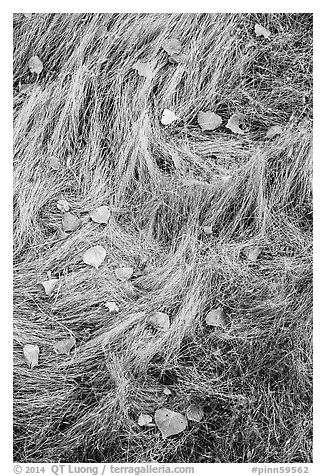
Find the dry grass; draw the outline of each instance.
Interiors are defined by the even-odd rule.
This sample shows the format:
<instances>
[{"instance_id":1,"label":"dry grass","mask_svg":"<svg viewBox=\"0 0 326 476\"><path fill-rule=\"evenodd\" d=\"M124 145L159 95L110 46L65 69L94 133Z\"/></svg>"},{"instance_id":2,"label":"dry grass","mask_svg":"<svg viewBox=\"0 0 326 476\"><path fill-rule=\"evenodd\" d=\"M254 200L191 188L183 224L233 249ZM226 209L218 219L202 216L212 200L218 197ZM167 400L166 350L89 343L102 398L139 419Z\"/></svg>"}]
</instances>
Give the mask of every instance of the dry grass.
<instances>
[{"instance_id":1,"label":"dry grass","mask_svg":"<svg viewBox=\"0 0 326 476\"><path fill-rule=\"evenodd\" d=\"M34 14L31 19L15 13L14 24L14 459L23 462L307 462L311 461L312 408L311 321L312 293L312 199L311 180L312 86L312 16L308 14ZM139 413L152 413L161 405L183 413L190 401L202 404L206 416L201 424L190 424L186 432L163 441L156 428L141 429L137 423ZM62 241L58 237L62 216L55 203L64 197L82 220L81 228ZM186 65L171 64L161 46L169 36L179 36L189 61ZM98 271L83 264L82 256L87 247L100 244L106 248L108 258ZM212 110L223 116L223 127L203 134L196 120L200 110ZM205 324L206 311L222 304L230 324L224 333ZM165 333L154 332L145 322L152 310L166 311L171 317L171 329ZM113 215L107 227L90 222L86 211L103 204L110 206ZM35 342L41 349L39 367L29 371L23 359L22 345ZM76 338L76 348L70 357L54 355L53 342L71 335ZM134 266L133 294L115 278L114 269L120 265ZM239 137L224 127L233 112L244 113L247 133ZM46 278L47 269L60 279L59 290L48 299L37 282ZM131 68L137 61L154 61L156 75L152 82L141 77ZM45 65L38 80L28 70L28 59L37 54ZM159 121L164 108L175 110L181 120L165 128ZM249 245L260 245L263 250L256 263L248 261L242 250ZM256 21L271 30L271 39L256 38L253 30ZM282 135L265 140L266 128L276 124L283 126ZM49 169L47 156L58 155L62 164L59 171ZM103 303L115 299L121 312L111 315ZM107 25L107 37L95 39L100 25ZM204 235L202 225L212 224L213 235ZM31 91L21 92L19 84L33 83ZM174 394L168 399L162 392L167 383Z\"/></svg>"}]
</instances>

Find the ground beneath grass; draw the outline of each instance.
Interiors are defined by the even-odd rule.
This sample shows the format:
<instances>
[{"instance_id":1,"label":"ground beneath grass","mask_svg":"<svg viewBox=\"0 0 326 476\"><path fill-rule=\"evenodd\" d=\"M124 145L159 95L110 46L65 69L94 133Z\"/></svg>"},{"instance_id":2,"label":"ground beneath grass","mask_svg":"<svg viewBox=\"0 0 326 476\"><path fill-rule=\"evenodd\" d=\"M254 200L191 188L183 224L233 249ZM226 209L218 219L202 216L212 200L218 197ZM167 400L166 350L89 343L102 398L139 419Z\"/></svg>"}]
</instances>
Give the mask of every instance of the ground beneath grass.
<instances>
[{"instance_id":1,"label":"ground beneath grass","mask_svg":"<svg viewBox=\"0 0 326 476\"><path fill-rule=\"evenodd\" d=\"M14 460L22 462L312 462L312 207L311 172L312 122L312 15L306 14L14 14ZM200 422L189 421L185 430L164 440L157 426L139 426L138 419L141 412L152 416L159 407L185 414L190 403L201 406L205 415ZM98 270L82 261L86 249L101 245L107 253ZM198 123L198 113L210 111L220 115L223 124L213 130L204 132ZM63 211L58 208L58 200L67 200L71 213L80 220L75 231L63 232ZM168 314L171 326L165 331L155 330L147 321L156 310ZM169 38L180 39L183 57L175 62L162 47ZM22 351L27 343L39 346L38 366L30 369ZM206 324L208 311L222 308L226 322L222 328ZM106 205L111 213L107 224L95 223L88 211ZM76 344L67 356L53 351L58 340L73 338ZM232 114L243 114L243 134L233 132L226 126ZM116 277L116 267L133 267L132 277L124 283ZM179 118L166 126L161 121L164 108L173 111ZM140 76L134 64L150 63L151 78ZM32 74L30 58L36 56L42 61L42 72ZM57 278L53 292L48 296L40 282ZM270 34L256 36L255 24L265 27ZM118 313L106 308L107 301L116 302ZM271 126L280 126L276 135L266 134Z\"/></svg>"}]
</instances>

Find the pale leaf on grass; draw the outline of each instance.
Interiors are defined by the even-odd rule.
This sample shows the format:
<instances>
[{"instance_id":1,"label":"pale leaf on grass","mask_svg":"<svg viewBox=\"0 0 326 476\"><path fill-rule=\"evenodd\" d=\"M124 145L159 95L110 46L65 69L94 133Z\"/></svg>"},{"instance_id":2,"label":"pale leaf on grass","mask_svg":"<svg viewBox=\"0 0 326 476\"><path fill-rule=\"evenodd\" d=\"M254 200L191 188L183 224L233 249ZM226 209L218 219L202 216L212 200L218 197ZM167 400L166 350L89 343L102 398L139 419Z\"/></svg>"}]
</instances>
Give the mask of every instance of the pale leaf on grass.
<instances>
[{"instance_id":1,"label":"pale leaf on grass","mask_svg":"<svg viewBox=\"0 0 326 476\"><path fill-rule=\"evenodd\" d=\"M186 429L187 425L187 420L184 415L166 408L162 408L155 411L155 422L160 431L162 435L163 439L165 439L170 436L178 434L182 432Z\"/></svg>"},{"instance_id":2,"label":"pale leaf on grass","mask_svg":"<svg viewBox=\"0 0 326 476\"><path fill-rule=\"evenodd\" d=\"M95 267L98 270L99 267L103 262L106 256L106 251L102 246L98 245L90 248L84 253L83 258L84 263L91 266Z\"/></svg>"},{"instance_id":3,"label":"pale leaf on grass","mask_svg":"<svg viewBox=\"0 0 326 476\"><path fill-rule=\"evenodd\" d=\"M203 225L203 230L205 234L212 234L213 232L213 230L212 225L205 225L204 227Z\"/></svg>"},{"instance_id":4,"label":"pale leaf on grass","mask_svg":"<svg viewBox=\"0 0 326 476\"><path fill-rule=\"evenodd\" d=\"M210 111L205 112L201 111L198 115L198 122L203 132L204 131L210 131L215 129L220 126L222 122L222 118L214 112Z\"/></svg>"},{"instance_id":5,"label":"pale leaf on grass","mask_svg":"<svg viewBox=\"0 0 326 476\"><path fill-rule=\"evenodd\" d=\"M41 284L43 287L47 296L50 296L54 291L59 281L58 279L48 279L48 280L41 282Z\"/></svg>"},{"instance_id":6,"label":"pale leaf on grass","mask_svg":"<svg viewBox=\"0 0 326 476\"><path fill-rule=\"evenodd\" d=\"M137 71L139 75L149 79L151 79L154 77L153 66L151 63L142 62L138 62L133 65L133 69Z\"/></svg>"},{"instance_id":7,"label":"pale leaf on grass","mask_svg":"<svg viewBox=\"0 0 326 476\"><path fill-rule=\"evenodd\" d=\"M202 407L199 406L194 404L190 404L192 405L189 405L186 411L186 415L188 419L189 420L197 422L199 422L203 419L204 415L204 411L203 411Z\"/></svg>"},{"instance_id":8,"label":"pale leaf on grass","mask_svg":"<svg viewBox=\"0 0 326 476\"><path fill-rule=\"evenodd\" d=\"M182 47L180 40L176 38L171 38L169 39L168 39L163 43L162 48L171 56L176 54L177 55L181 53Z\"/></svg>"},{"instance_id":9,"label":"pale leaf on grass","mask_svg":"<svg viewBox=\"0 0 326 476\"><path fill-rule=\"evenodd\" d=\"M186 63L187 59L187 57L185 54L181 53L179 54L175 53L169 56L169 62L175 64L182 64Z\"/></svg>"},{"instance_id":10,"label":"pale leaf on grass","mask_svg":"<svg viewBox=\"0 0 326 476\"><path fill-rule=\"evenodd\" d=\"M170 326L170 322L169 317L166 313L160 312L154 312L148 319L148 323L154 328L161 331L166 331L168 330Z\"/></svg>"},{"instance_id":11,"label":"pale leaf on grass","mask_svg":"<svg viewBox=\"0 0 326 476\"><path fill-rule=\"evenodd\" d=\"M74 231L80 226L81 222L81 220L75 215L70 212L65 212L62 219L63 231L68 232Z\"/></svg>"},{"instance_id":12,"label":"pale leaf on grass","mask_svg":"<svg viewBox=\"0 0 326 476\"><path fill-rule=\"evenodd\" d=\"M256 36L263 36L268 39L271 34L271 32L269 30L257 23L255 25L255 32Z\"/></svg>"},{"instance_id":13,"label":"pale leaf on grass","mask_svg":"<svg viewBox=\"0 0 326 476\"><path fill-rule=\"evenodd\" d=\"M119 312L119 308L115 302L113 301L108 301L105 303L105 307L111 312Z\"/></svg>"},{"instance_id":14,"label":"pale leaf on grass","mask_svg":"<svg viewBox=\"0 0 326 476\"><path fill-rule=\"evenodd\" d=\"M172 111L168 109L164 109L161 119L161 123L164 125L168 125L172 124L175 121L179 119L179 117L175 115L174 111Z\"/></svg>"},{"instance_id":15,"label":"pale leaf on grass","mask_svg":"<svg viewBox=\"0 0 326 476\"><path fill-rule=\"evenodd\" d=\"M38 75L42 72L43 68L43 64L39 57L38 56L34 56L30 58L28 63L31 73L34 73Z\"/></svg>"},{"instance_id":16,"label":"pale leaf on grass","mask_svg":"<svg viewBox=\"0 0 326 476\"><path fill-rule=\"evenodd\" d=\"M244 132L240 127L241 123L242 125L244 119L242 114L233 114L229 119L227 124L225 126L233 132L239 134L244 134Z\"/></svg>"},{"instance_id":17,"label":"pale leaf on grass","mask_svg":"<svg viewBox=\"0 0 326 476\"><path fill-rule=\"evenodd\" d=\"M48 158L49 166L54 170L59 170L60 166L60 161L57 157L53 156L51 156Z\"/></svg>"},{"instance_id":18,"label":"pale leaf on grass","mask_svg":"<svg viewBox=\"0 0 326 476\"><path fill-rule=\"evenodd\" d=\"M138 425L141 426L148 426L152 423L153 419L151 415L141 413L138 419Z\"/></svg>"},{"instance_id":19,"label":"pale leaf on grass","mask_svg":"<svg viewBox=\"0 0 326 476\"><path fill-rule=\"evenodd\" d=\"M68 202L64 199L59 199L57 203L57 207L60 211L64 212L68 212L70 210L70 206Z\"/></svg>"},{"instance_id":20,"label":"pale leaf on grass","mask_svg":"<svg viewBox=\"0 0 326 476\"><path fill-rule=\"evenodd\" d=\"M133 286L131 282L127 281L125 282L123 282L123 289L127 297L128 297L131 299L132 299L136 298L139 294L137 289Z\"/></svg>"},{"instance_id":21,"label":"pale leaf on grass","mask_svg":"<svg viewBox=\"0 0 326 476\"><path fill-rule=\"evenodd\" d=\"M104 26L100 26L96 31L94 37L96 39L102 38L106 36L108 33L108 31L106 27Z\"/></svg>"},{"instance_id":22,"label":"pale leaf on grass","mask_svg":"<svg viewBox=\"0 0 326 476\"><path fill-rule=\"evenodd\" d=\"M56 342L54 345L54 352L57 354L61 354L70 355L70 353L71 349L75 346L76 342L74 338L68 338Z\"/></svg>"},{"instance_id":23,"label":"pale leaf on grass","mask_svg":"<svg viewBox=\"0 0 326 476\"><path fill-rule=\"evenodd\" d=\"M26 363L29 368L32 369L38 365L39 349L39 345L27 344L23 346L23 352Z\"/></svg>"},{"instance_id":24,"label":"pale leaf on grass","mask_svg":"<svg viewBox=\"0 0 326 476\"><path fill-rule=\"evenodd\" d=\"M282 127L277 125L273 125L275 126L271 126L267 131L265 137L268 138L272 138L276 136L276 135L280 135L282 132Z\"/></svg>"},{"instance_id":25,"label":"pale leaf on grass","mask_svg":"<svg viewBox=\"0 0 326 476\"><path fill-rule=\"evenodd\" d=\"M115 269L115 274L118 279L123 282L125 282L130 279L134 271L132 267L121 267Z\"/></svg>"},{"instance_id":26,"label":"pale leaf on grass","mask_svg":"<svg viewBox=\"0 0 326 476\"><path fill-rule=\"evenodd\" d=\"M90 211L89 214L90 217L94 222L102 224L107 224L109 220L110 216L110 211L108 207L104 205Z\"/></svg>"},{"instance_id":27,"label":"pale leaf on grass","mask_svg":"<svg viewBox=\"0 0 326 476\"><path fill-rule=\"evenodd\" d=\"M205 320L207 325L224 328L228 327L227 326L227 324L223 310L220 306L219 308L211 310L208 313Z\"/></svg>"},{"instance_id":28,"label":"pale leaf on grass","mask_svg":"<svg viewBox=\"0 0 326 476\"><path fill-rule=\"evenodd\" d=\"M249 261L255 262L259 256L262 250L261 249L259 246L253 246L245 248L244 252Z\"/></svg>"},{"instance_id":29,"label":"pale leaf on grass","mask_svg":"<svg viewBox=\"0 0 326 476\"><path fill-rule=\"evenodd\" d=\"M26 18L31 19L31 18L33 14L31 13L23 13L23 14Z\"/></svg>"},{"instance_id":30,"label":"pale leaf on grass","mask_svg":"<svg viewBox=\"0 0 326 476\"><path fill-rule=\"evenodd\" d=\"M172 391L167 387L164 387L163 394L164 392L164 395L168 396L172 395Z\"/></svg>"}]
</instances>

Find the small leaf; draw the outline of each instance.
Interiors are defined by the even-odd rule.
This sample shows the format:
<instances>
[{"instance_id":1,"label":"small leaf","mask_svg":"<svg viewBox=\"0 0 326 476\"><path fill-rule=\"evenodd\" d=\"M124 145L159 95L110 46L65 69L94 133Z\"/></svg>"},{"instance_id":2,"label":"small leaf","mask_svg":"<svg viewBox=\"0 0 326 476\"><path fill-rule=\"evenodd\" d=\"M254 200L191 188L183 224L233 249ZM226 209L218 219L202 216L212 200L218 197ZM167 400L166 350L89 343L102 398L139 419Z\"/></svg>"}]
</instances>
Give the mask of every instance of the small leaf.
<instances>
[{"instance_id":1,"label":"small leaf","mask_svg":"<svg viewBox=\"0 0 326 476\"><path fill-rule=\"evenodd\" d=\"M32 13L23 13L23 14L26 18L31 19L32 15Z\"/></svg>"},{"instance_id":2,"label":"small leaf","mask_svg":"<svg viewBox=\"0 0 326 476\"><path fill-rule=\"evenodd\" d=\"M206 317L206 324L212 326L225 328L228 326L227 325L223 310L220 306L219 308L209 311Z\"/></svg>"},{"instance_id":3,"label":"small leaf","mask_svg":"<svg viewBox=\"0 0 326 476\"><path fill-rule=\"evenodd\" d=\"M269 38L270 34L271 34L269 30L259 24L255 24L255 32L256 36L264 36L265 38Z\"/></svg>"},{"instance_id":4,"label":"small leaf","mask_svg":"<svg viewBox=\"0 0 326 476\"><path fill-rule=\"evenodd\" d=\"M119 312L119 308L115 302L113 301L108 301L105 303L105 307L107 307L110 312Z\"/></svg>"},{"instance_id":5,"label":"small leaf","mask_svg":"<svg viewBox=\"0 0 326 476\"><path fill-rule=\"evenodd\" d=\"M228 122L226 125L226 127L230 129L232 132L240 134L244 134L244 131L240 128L240 124L242 124L244 119L242 114L233 114L228 121Z\"/></svg>"},{"instance_id":6,"label":"small leaf","mask_svg":"<svg viewBox=\"0 0 326 476\"><path fill-rule=\"evenodd\" d=\"M250 261L255 262L260 254L262 250L261 249L259 246L251 246L253 247L249 247L245 248L244 252L247 257Z\"/></svg>"},{"instance_id":7,"label":"small leaf","mask_svg":"<svg viewBox=\"0 0 326 476\"><path fill-rule=\"evenodd\" d=\"M64 199L59 199L57 203L57 207L60 211L64 212L68 212L70 208L70 206L68 202Z\"/></svg>"},{"instance_id":8,"label":"small leaf","mask_svg":"<svg viewBox=\"0 0 326 476\"><path fill-rule=\"evenodd\" d=\"M108 31L106 27L104 26L100 26L96 31L94 37L96 39L98 39L103 37L107 35Z\"/></svg>"},{"instance_id":9,"label":"small leaf","mask_svg":"<svg viewBox=\"0 0 326 476\"><path fill-rule=\"evenodd\" d=\"M198 122L200 126L202 129L202 131L213 130L220 126L222 122L222 118L218 115L211 111L206 111L208 112L199 112L198 117Z\"/></svg>"},{"instance_id":10,"label":"small leaf","mask_svg":"<svg viewBox=\"0 0 326 476\"><path fill-rule=\"evenodd\" d=\"M56 342L54 345L54 352L57 354L61 354L70 355L70 352L73 347L74 347L76 342L74 338L68 338Z\"/></svg>"},{"instance_id":11,"label":"small leaf","mask_svg":"<svg viewBox=\"0 0 326 476\"><path fill-rule=\"evenodd\" d=\"M148 319L148 323L153 327L158 330L162 331L166 331L168 330L170 326L170 322L169 317L166 313L160 312L154 312Z\"/></svg>"},{"instance_id":12,"label":"small leaf","mask_svg":"<svg viewBox=\"0 0 326 476\"><path fill-rule=\"evenodd\" d=\"M168 109L164 109L161 120L161 123L164 125L169 125L174 122L174 121L179 119L178 116L176 116L174 112Z\"/></svg>"},{"instance_id":13,"label":"small leaf","mask_svg":"<svg viewBox=\"0 0 326 476\"><path fill-rule=\"evenodd\" d=\"M128 297L132 299L136 298L138 295L139 294L136 288L129 282L127 281L123 283L123 288L126 295Z\"/></svg>"},{"instance_id":14,"label":"small leaf","mask_svg":"<svg viewBox=\"0 0 326 476\"><path fill-rule=\"evenodd\" d=\"M51 279L41 282L41 284L44 288L46 295L49 296L52 294L57 285L59 281L58 279Z\"/></svg>"},{"instance_id":15,"label":"small leaf","mask_svg":"<svg viewBox=\"0 0 326 476\"><path fill-rule=\"evenodd\" d=\"M175 54L180 54L181 52L182 46L180 40L176 38L171 38L169 39L168 39L163 43L162 48L171 56Z\"/></svg>"},{"instance_id":16,"label":"small leaf","mask_svg":"<svg viewBox=\"0 0 326 476\"><path fill-rule=\"evenodd\" d=\"M185 417L181 414L173 411L166 408L162 408L155 411L155 422L159 429L162 435L163 440L172 435L178 434L185 430L187 426L187 421Z\"/></svg>"},{"instance_id":17,"label":"small leaf","mask_svg":"<svg viewBox=\"0 0 326 476\"><path fill-rule=\"evenodd\" d=\"M133 65L133 69L137 70L140 77L141 76L146 77L146 78L151 79L154 77L153 66L151 63L139 62L138 62Z\"/></svg>"},{"instance_id":18,"label":"small leaf","mask_svg":"<svg viewBox=\"0 0 326 476\"><path fill-rule=\"evenodd\" d=\"M150 415L141 413L138 419L138 425L141 426L148 426L153 420L151 416Z\"/></svg>"},{"instance_id":19,"label":"small leaf","mask_svg":"<svg viewBox=\"0 0 326 476\"><path fill-rule=\"evenodd\" d=\"M133 273L133 268L131 267L121 267L115 269L115 274L118 279L123 282L124 282L130 279Z\"/></svg>"},{"instance_id":20,"label":"small leaf","mask_svg":"<svg viewBox=\"0 0 326 476\"><path fill-rule=\"evenodd\" d=\"M23 348L23 352L25 360L29 368L32 369L38 365L39 349L38 345L26 344Z\"/></svg>"},{"instance_id":21,"label":"small leaf","mask_svg":"<svg viewBox=\"0 0 326 476\"><path fill-rule=\"evenodd\" d=\"M172 392L168 387L164 387L163 393L167 396L173 395L172 394Z\"/></svg>"},{"instance_id":22,"label":"small leaf","mask_svg":"<svg viewBox=\"0 0 326 476\"><path fill-rule=\"evenodd\" d=\"M272 126L267 130L265 138L272 138L277 135L280 135L282 132L282 127L277 125L273 125L275 126Z\"/></svg>"},{"instance_id":23,"label":"small leaf","mask_svg":"<svg viewBox=\"0 0 326 476\"><path fill-rule=\"evenodd\" d=\"M203 229L204 233L208 234L212 234L213 232L212 225L205 225L207 226L203 226Z\"/></svg>"},{"instance_id":24,"label":"small leaf","mask_svg":"<svg viewBox=\"0 0 326 476\"><path fill-rule=\"evenodd\" d=\"M189 420L197 422L200 422L204 416L204 412L202 408L202 407L199 406L194 404L190 404L192 405L189 405L186 411L186 415L188 419Z\"/></svg>"},{"instance_id":25,"label":"small leaf","mask_svg":"<svg viewBox=\"0 0 326 476\"><path fill-rule=\"evenodd\" d=\"M187 56L185 54L181 53L179 54L175 53L171 55L170 54L169 59L170 63L186 63L187 59Z\"/></svg>"},{"instance_id":26,"label":"small leaf","mask_svg":"<svg viewBox=\"0 0 326 476\"><path fill-rule=\"evenodd\" d=\"M81 222L81 220L76 216L70 212L65 212L63 216L62 225L63 223L63 229L65 232L74 231L80 226Z\"/></svg>"},{"instance_id":27,"label":"small leaf","mask_svg":"<svg viewBox=\"0 0 326 476\"><path fill-rule=\"evenodd\" d=\"M106 251L103 247L99 245L100 246L95 246L90 248L84 253L83 258L84 263L91 266L95 267L98 270L99 267L103 262L106 256Z\"/></svg>"},{"instance_id":28,"label":"small leaf","mask_svg":"<svg viewBox=\"0 0 326 476\"><path fill-rule=\"evenodd\" d=\"M108 207L106 206L101 206L97 208L90 211L89 214L90 217L94 222L103 224L107 224L109 220L110 216L110 211Z\"/></svg>"},{"instance_id":29,"label":"small leaf","mask_svg":"<svg viewBox=\"0 0 326 476\"><path fill-rule=\"evenodd\" d=\"M52 169L55 170L59 170L60 166L60 161L57 157L53 156L50 156L48 159L49 164Z\"/></svg>"},{"instance_id":30,"label":"small leaf","mask_svg":"<svg viewBox=\"0 0 326 476\"><path fill-rule=\"evenodd\" d=\"M42 72L43 68L43 64L39 57L38 56L34 56L30 58L28 63L31 73L34 73L38 75Z\"/></svg>"}]
</instances>

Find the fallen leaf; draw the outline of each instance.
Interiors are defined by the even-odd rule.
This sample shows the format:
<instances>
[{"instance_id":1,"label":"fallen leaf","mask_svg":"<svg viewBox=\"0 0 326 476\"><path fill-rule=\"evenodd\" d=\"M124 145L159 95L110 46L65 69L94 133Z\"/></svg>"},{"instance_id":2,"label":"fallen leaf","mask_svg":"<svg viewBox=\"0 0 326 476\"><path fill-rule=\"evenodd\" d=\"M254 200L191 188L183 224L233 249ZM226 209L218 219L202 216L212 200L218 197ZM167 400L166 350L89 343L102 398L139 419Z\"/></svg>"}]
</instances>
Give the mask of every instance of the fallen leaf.
<instances>
[{"instance_id":1,"label":"fallen leaf","mask_svg":"<svg viewBox=\"0 0 326 476\"><path fill-rule=\"evenodd\" d=\"M50 156L48 159L49 164L52 169L55 170L59 170L60 166L60 162L58 158L54 156Z\"/></svg>"},{"instance_id":2,"label":"fallen leaf","mask_svg":"<svg viewBox=\"0 0 326 476\"><path fill-rule=\"evenodd\" d=\"M115 302L113 301L108 301L104 304L106 305L104 306L108 308L110 312L119 312L119 308Z\"/></svg>"},{"instance_id":3,"label":"fallen leaf","mask_svg":"<svg viewBox=\"0 0 326 476\"><path fill-rule=\"evenodd\" d=\"M168 55L172 56L172 55L181 53L182 46L180 40L176 38L169 38L171 39L167 39L163 44L162 47L168 54Z\"/></svg>"},{"instance_id":4,"label":"fallen leaf","mask_svg":"<svg viewBox=\"0 0 326 476\"><path fill-rule=\"evenodd\" d=\"M57 203L57 207L60 211L64 212L68 212L70 208L70 206L68 202L64 199L59 199Z\"/></svg>"},{"instance_id":5,"label":"fallen leaf","mask_svg":"<svg viewBox=\"0 0 326 476\"><path fill-rule=\"evenodd\" d=\"M118 279L123 282L124 282L130 279L133 273L133 268L131 267L121 267L115 269L115 274Z\"/></svg>"},{"instance_id":6,"label":"fallen leaf","mask_svg":"<svg viewBox=\"0 0 326 476\"><path fill-rule=\"evenodd\" d=\"M213 130L220 126L222 122L222 118L218 115L211 111L204 112L200 111L198 115L198 122L202 130L202 131Z\"/></svg>"},{"instance_id":7,"label":"fallen leaf","mask_svg":"<svg viewBox=\"0 0 326 476\"><path fill-rule=\"evenodd\" d=\"M132 299L136 298L138 295L139 294L136 288L129 282L127 281L123 283L123 288L125 292L126 296Z\"/></svg>"},{"instance_id":8,"label":"fallen leaf","mask_svg":"<svg viewBox=\"0 0 326 476\"><path fill-rule=\"evenodd\" d=\"M256 36L263 36L268 39L271 33L269 30L259 24L255 24L255 32Z\"/></svg>"},{"instance_id":9,"label":"fallen leaf","mask_svg":"<svg viewBox=\"0 0 326 476\"><path fill-rule=\"evenodd\" d=\"M164 109L161 120L161 123L164 125L169 125L174 122L174 121L179 119L178 116L176 116L174 112L168 109Z\"/></svg>"},{"instance_id":10,"label":"fallen leaf","mask_svg":"<svg viewBox=\"0 0 326 476\"><path fill-rule=\"evenodd\" d=\"M96 31L94 37L96 39L98 39L103 37L107 35L108 31L106 27L104 26L100 26Z\"/></svg>"},{"instance_id":11,"label":"fallen leaf","mask_svg":"<svg viewBox=\"0 0 326 476\"><path fill-rule=\"evenodd\" d=\"M282 133L282 127L277 125L273 125L275 126L272 126L267 130L266 135L265 137L268 138L273 138L273 137Z\"/></svg>"},{"instance_id":12,"label":"fallen leaf","mask_svg":"<svg viewBox=\"0 0 326 476\"><path fill-rule=\"evenodd\" d=\"M186 411L186 415L188 419L189 420L197 422L200 422L202 419L204 415L204 411L203 411L202 407L199 406L194 404L190 404L192 405L189 405Z\"/></svg>"},{"instance_id":13,"label":"fallen leaf","mask_svg":"<svg viewBox=\"0 0 326 476\"><path fill-rule=\"evenodd\" d=\"M57 240L61 240L65 239L70 235L64 231L60 229L59 229L55 232L54 237L54 239Z\"/></svg>"},{"instance_id":14,"label":"fallen leaf","mask_svg":"<svg viewBox=\"0 0 326 476\"><path fill-rule=\"evenodd\" d=\"M160 312L154 312L148 319L148 323L157 330L166 331L168 330L170 326L170 322L169 317L166 313Z\"/></svg>"},{"instance_id":15,"label":"fallen leaf","mask_svg":"<svg viewBox=\"0 0 326 476\"><path fill-rule=\"evenodd\" d=\"M208 234L212 234L213 232L212 225L206 225L208 226L203 226L203 229L204 233Z\"/></svg>"},{"instance_id":16,"label":"fallen leaf","mask_svg":"<svg viewBox=\"0 0 326 476\"><path fill-rule=\"evenodd\" d=\"M107 224L109 220L110 215L110 211L108 207L106 206L101 206L97 208L90 211L89 214L90 217L94 222L103 224Z\"/></svg>"},{"instance_id":17,"label":"fallen leaf","mask_svg":"<svg viewBox=\"0 0 326 476\"><path fill-rule=\"evenodd\" d=\"M230 129L232 132L240 134L244 134L244 131L240 128L240 124L242 124L244 119L242 114L233 114L229 119L227 125L226 123L226 127Z\"/></svg>"},{"instance_id":18,"label":"fallen leaf","mask_svg":"<svg viewBox=\"0 0 326 476\"><path fill-rule=\"evenodd\" d=\"M38 365L39 349L38 345L26 344L23 348L23 352L25 360L29 368L32 369Z\"/></svg>"},{"instance_id":19,"label":"fallen leaf","mask_svg":"<svg viewBox=\"0 0 326 476\"><path fill-rule=\"evenodd\" d=\"M23 14L26 18L31 19L32 15L32 13L23 13Z\"/></svg>"},{"instance_id":20,"label":"fallen leaf","mask_svg":"<svg viewBox=\"0 0 326 476\"><path fill-rule=\"evenodd\" d=\"M51 279L41 282L41 284L44 288L46 295L49 296L52 294L57 285L59 281L58 279Z\"/></svg>"},{"instance_id":21,"label":"fallen leaf","mask_svg":"<svg viewBox=\"0 0 326 476\"><path fill-rule=\"evenodd\" d=\"M74 347L76 342L74 338L68 338L56 342L54 345L54 352L57 354L61 354L70 355L70 352L73 347Z\"/></svg>"},{"instance_id":22,"label":"fallen leaf","mask_svg":"<svg viewBox=\"0 0 326 476\"><path fill-rule=\"evenodd\" d=\"M31 73L34 73L38 75L42 72L43 68L43 64L39 57L38 56L34 56L30 58L28 63Z\"/></svg>"},{"instance_id":23,"label":"fallen leaf","mask_svg":"<svg viewBox=\"0 0 326 476\"><path fill-rule=\"evenodd\" d=\"M223 310L220 306L219 308L209 311L206 317L206 324L211 326L220 327L226 328L227 325Z\"/></svg>"},{"instance_id":24,"label":"fallen leaf","mask_svg":"<svg viewBox=\"0 0 326 476\"><path fill-rule=\"evenodd\" d=\"M137 71L140 77L141 76L146 77L146 78L151 79L154 77L153 66L151 63L139 62L138 62L133 65L133 69L137 70Z\"/></svg>"},{"instance_id":25,"label":"fallen leaf","mask_svg":"<svg viewBox=\"0 0 326 476\"><path fill-rule=\"evenodd\" d=\"M170 63L185 63L187 60L187 58L185 54L181 53L179 54L175 53L171 55L170 54L169 59Z\"/></svg>"},{"instance_id":26,"label":"fallen leaf","mask_svg":"<svg viewBox=\"0 0 326 476\"><path fill-rule=\"evenodd\" d=\"M95 246L90 248L84 253L83 258L84 263L91 266L95 267L98 270L99 267L103 262L106 256L106 251L103 247L99 245L100 246Z\"/></svg>"},{"instance_id":27,"label":"fallen leaf","mask_svg":"<svg viewBox=\"0 0 326 476\"><path fill-rule=\"evenodd\" d=\"M164 387L163 393L167 396L173 395L172 394L172 392L168 387Z\"/></svg>"},{"instance_id":28,"label":"fallen leaf","mask_svg":"<svg viewBox=\"0 0 326 476\"><path fill-rule=\"evenodd\" d=\"M251 246L253 247L249 247L245 248L244 252L247 257L250 261L255 262L260 254L262 250L261 249L259 246Z\"/></svg>"},{"instance_id":29,"label":"fallen leaf","mask_svg":"<svg viewBox=\"0 0 326 476\"><path fill-rule=\"evenodd\" d=\"M141 413L138 419L138 422L139 426L148 426L153 420L151 416L150 415Z\"/></svg>"},{"instance_id":30,"label":"fallen leaf","mask_svg":"<svg viewBox=\"0 0 326 476\"><path fill-rule=\"evenodd\" d=\"M31 92L34 86L33 84L26 83L22 83L21 85L20 83L19 90L22 94L23 93L27 94Z\"/></svg>"},{"instance_id":31,"label":"fallen leaf","mask_svg":"<svg viewBox=\"0 0 326 476\"><path fill-rule=\"evenodd\" d=\"M62 219L63 229L65 232L74 231L80 226L81 222L81 220L76 216L70 212L65 212Z\"/></svg>"},{"instance_id":32,"label":"fallen leaf","mask_svg":"<svg viewBox=\"0 0 326 476\"><path fill-rule=\"evenodd\" d=\"M162 435L163 440L172 435L178 434L185 430L187 426L187 421L185 417L181 414L173 411L166 408L162 408L155 411L155 422L159 429Z\"/></svg>"}]
</instances>

